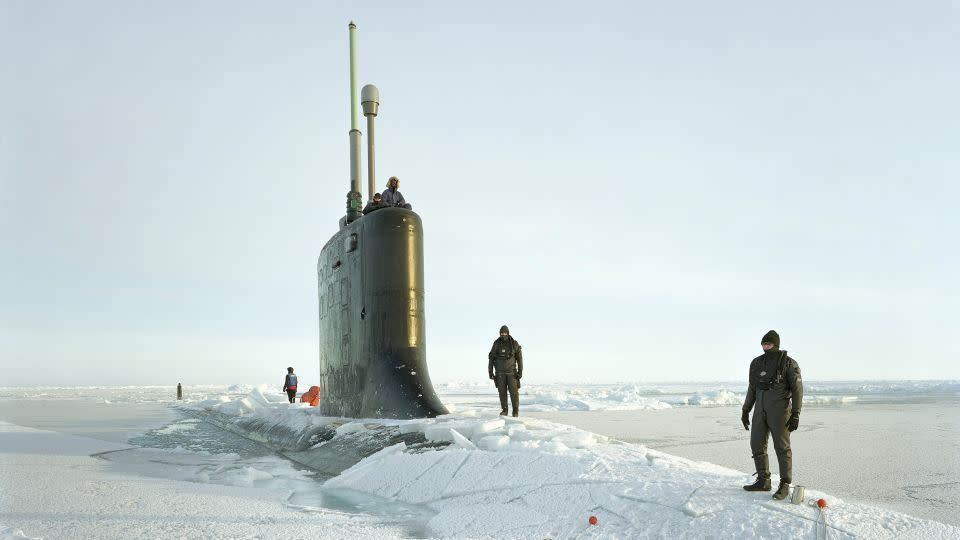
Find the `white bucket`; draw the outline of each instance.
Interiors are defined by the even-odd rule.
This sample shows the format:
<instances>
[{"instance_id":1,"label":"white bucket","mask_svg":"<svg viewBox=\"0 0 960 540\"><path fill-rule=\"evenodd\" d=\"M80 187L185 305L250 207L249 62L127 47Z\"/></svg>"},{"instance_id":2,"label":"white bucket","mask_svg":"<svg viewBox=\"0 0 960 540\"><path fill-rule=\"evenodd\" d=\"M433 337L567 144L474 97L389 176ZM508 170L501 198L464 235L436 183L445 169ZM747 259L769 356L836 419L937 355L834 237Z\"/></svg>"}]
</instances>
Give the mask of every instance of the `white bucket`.
<instances>
[{"instance_id":1,"label":"white bucket","mask_svg":"<svg viewBox=\"0 0 960 540\"><path fill-rule=\"evenodd\" d=\"M793 487L793 492L791 498L791 502L794 504L802 504L804 500L805 494L805 490L804 486L797 485Z\"/></svg>"}]
</instances>

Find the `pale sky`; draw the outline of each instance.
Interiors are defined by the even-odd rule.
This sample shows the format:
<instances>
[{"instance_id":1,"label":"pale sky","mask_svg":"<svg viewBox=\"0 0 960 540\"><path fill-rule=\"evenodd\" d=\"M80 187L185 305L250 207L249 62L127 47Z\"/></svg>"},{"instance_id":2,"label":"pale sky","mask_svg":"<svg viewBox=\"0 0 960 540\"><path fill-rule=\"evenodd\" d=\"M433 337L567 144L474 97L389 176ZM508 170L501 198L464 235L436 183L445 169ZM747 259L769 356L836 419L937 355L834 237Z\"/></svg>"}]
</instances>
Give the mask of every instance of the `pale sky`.
<instances>
[{"instance_id":1,"label":"pale sky","mask_svg":"<svg viewBox=\"0 0 960 540\"><path fill-rule=\"evenodd\" d=\"M765 331L774 327L808 379L960 378L951 337L960 323L959 180L960 176L960 5L955 2L481 2L99 2L0 0L0 385L278 383L289 364L311 385L318 373L316 258L343 213L349 182L348 21L358 24L359 82L381 88L377 143L378 188L393 174L425 225L428 362L433 381L484 379L488 347L504 323L524 348L529 381L741 381Z\"/></svg>"}]
</instances>

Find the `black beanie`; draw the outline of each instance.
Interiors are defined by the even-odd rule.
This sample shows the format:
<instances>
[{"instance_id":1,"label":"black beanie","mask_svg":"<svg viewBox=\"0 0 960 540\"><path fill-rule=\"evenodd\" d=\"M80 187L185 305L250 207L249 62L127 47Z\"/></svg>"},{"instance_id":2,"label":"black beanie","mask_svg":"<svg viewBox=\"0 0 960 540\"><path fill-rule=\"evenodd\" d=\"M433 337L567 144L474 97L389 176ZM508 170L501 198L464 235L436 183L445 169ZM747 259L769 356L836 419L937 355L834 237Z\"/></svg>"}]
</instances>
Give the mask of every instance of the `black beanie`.
<instances>
[{"instance_id":1,"label":"black beanie","mask_svg":"<svg viewBox=\"0 0 960 540\"><path fill-rule=\"evenodd\" d=\"M780 338L778 334L775 330L770 330L762 337L761 343L766 343L764 342L772 343L775 347L780 348Z\"/></svg>"},{"instance_id":2,"label":"black beanie","mask_svg":"<svg viewBox=\"0 0 960 540\"><path fill-rule=\"evenodd\" d=\"M509 334L509 330L507 326L505 325L501 326L499 333L505 333Z\"/></svg>"}]
</instances>

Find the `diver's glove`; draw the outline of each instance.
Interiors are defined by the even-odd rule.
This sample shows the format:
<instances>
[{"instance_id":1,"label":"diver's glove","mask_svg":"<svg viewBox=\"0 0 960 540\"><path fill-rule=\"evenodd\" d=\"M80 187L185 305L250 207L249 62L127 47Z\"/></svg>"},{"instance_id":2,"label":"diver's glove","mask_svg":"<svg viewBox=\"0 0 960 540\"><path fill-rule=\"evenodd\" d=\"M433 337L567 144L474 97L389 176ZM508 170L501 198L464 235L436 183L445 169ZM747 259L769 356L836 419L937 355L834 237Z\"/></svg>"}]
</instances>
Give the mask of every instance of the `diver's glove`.
<instances>
[{"instance_id":1,"label":"diver's glove","mask_svg":"<svg viewBox=\"0 0 960 540\"><path fill-rule=\"evenodd\" d=\"M745 430L749 430L750 421L749 418L749 411L743 409L742 413L741 420Z\"/></svg>"},{"instance_id":2,"label":"diver's glove","mask_svg":"<svg viewBox=\"0 0 960 540\"><path fill-rule=\"evenodd\" d=\"M495 380L495 378L494 374L490 373L489 376L490 380Z\"/></svg>"},{"instance_id":3,"label":"diver's glove","mask_svg":"<svg viewBox=\"0 0 960 540\"><path fill-rule=\"evenodd\" d=\"M800 415L799 411L793 411L786 425L789 432L792 432L798 429L799 423L799 415Z\"/></svg>"}]
</instances>

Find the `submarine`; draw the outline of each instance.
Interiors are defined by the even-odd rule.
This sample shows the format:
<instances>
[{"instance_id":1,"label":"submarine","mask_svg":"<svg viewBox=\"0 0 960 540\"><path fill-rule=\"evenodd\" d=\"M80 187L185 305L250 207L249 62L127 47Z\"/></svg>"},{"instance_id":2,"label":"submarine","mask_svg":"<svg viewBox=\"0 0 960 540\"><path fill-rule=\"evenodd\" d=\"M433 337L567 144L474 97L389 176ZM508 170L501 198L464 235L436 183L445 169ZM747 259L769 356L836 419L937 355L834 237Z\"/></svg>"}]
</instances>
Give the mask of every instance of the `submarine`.
<instances>
[{"instance_id":1,"label":"submarine","mask_svg":"<svg viewBox=\"0 0 960 540\"><path fill-rule=\"evenodd\" d=\"M349 22L351 128L349 132L350 150L350 190L347 194L346 214L340 217L337 230L321 249L318 260L320 410L323 415L356 418L414 418L433 417L449 413L436 394L427 369L423 233L421 217L411 209L400 207L385 207L363 215L360 165L361 133L358 128L356 80L356 24ZM361 91L360 100L367 123L367 145L368 201L372 200L375 187L374 121L380 105L379 89L367 84Z\"/></svg>"}]
</instances>

